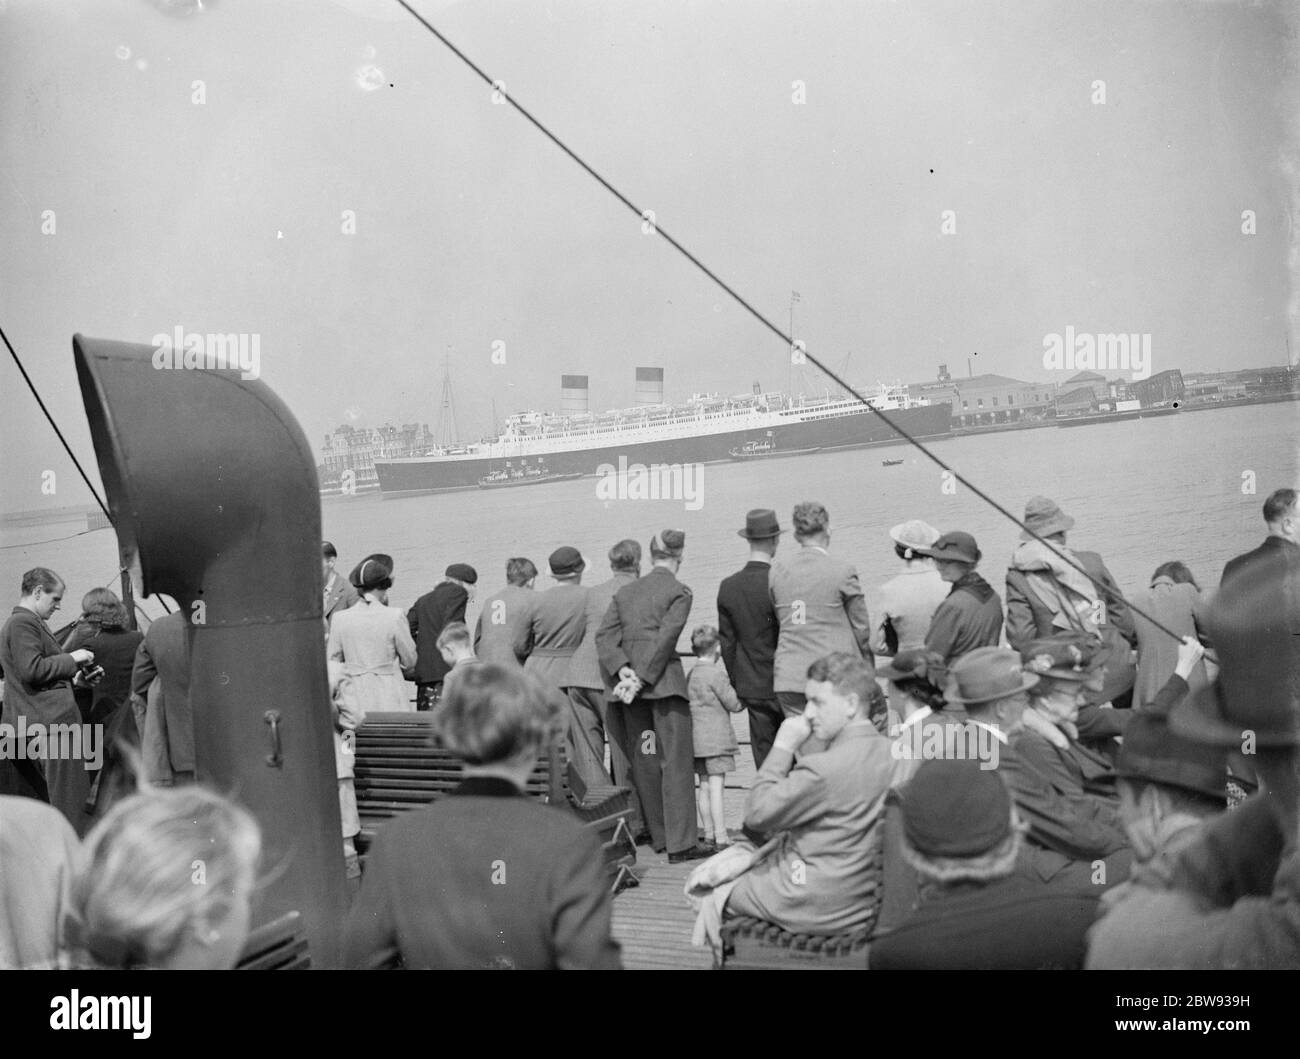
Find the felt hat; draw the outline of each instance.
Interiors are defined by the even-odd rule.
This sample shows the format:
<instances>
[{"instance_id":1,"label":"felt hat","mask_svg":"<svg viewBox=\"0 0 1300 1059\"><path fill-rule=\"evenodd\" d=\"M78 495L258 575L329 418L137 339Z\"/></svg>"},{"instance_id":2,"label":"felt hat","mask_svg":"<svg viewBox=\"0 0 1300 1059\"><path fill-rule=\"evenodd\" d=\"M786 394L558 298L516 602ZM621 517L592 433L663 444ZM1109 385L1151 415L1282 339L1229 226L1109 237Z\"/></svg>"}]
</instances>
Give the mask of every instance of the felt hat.
<instances>
[{"instance_id":1,"label":"felt hat","mask_svg":"<svg viewBox=\"0 0 1300 1059\"><path fill-rule=\"evenodd\" d=\"M1024 525L1041 537L1049 536L1055 533L1067 531L1074 526L1075 520L1061 511L1058 505L1051 499L1041 496L1035 496L1027 502L1023 519ZM1022 540L1034 539L1032 534L1022 531L1020 536Z\"/></svg>"},{"instance_id":2,"label":"felt hat","mask_svg":"<svg viewBox=\"0 0 1300 1059\"><path fill-rule=\"evenodd\" d=\"M1105 644L1099 638L1086 633L1072 631L1032 640L1020 650L1025 670L1051 680L1086 683L1106 661L1108 653Z\"/></svg>"},{"instance_id":3,"label":"felt hat","mask_svg":"<svg viewBox=\"0 0 1300 1059\"><path fill-rule=\"evenodd\" d=\"M375 553L362 560L350 573L349 580L352 585L361 590L368 590L391 578L394 566L392 557L381 553Z\"/></svg>"},{"instance_id":4,"label":"felt hat","mask_svg":"<svg viewBox=\"0 0 1300 1059\"><path fill-rule=\"evenodd\" d=\"M1040 680L1037 674L1025 672L1020 655L1013 649L990 646L975 649L955 661L949 669L945 697L949 703L970 704L986 703L1005 698L1035 686Z\"/></svg>"},{"instance_id":5,"label":"felt hat","mask_svg":"<svg viewBox=\"0 0 1300 1059\"><path fill-rule=\"evenodd\" d=\"M571 576L580 572L585 568L585 561L577 549L569 546L562 546L550 554L549 564L552 575L556 577L562 577Z\"/></svg>"},{"instance_id":6,"label":"felt hat","mask_svg":"<svg viewBox=\"0 0 1300 1059\"><path fill-rule=\"evenodd\" d=\"M783 532L779 525L775 511L768 509L753 509L747 513L745 528L736 532L739 536L751 540L764 540L779 536Z\"/></svg>"},{"instance_id":7,"label":"felt hat","mask_svg":"<svg viewBox=\"0 0 1300 1059\"><path fill-rule=\"evenodd\" d=\"M883 664L876 667L876 676L896 683L900 681L925 681L937 690L941 691L946 683L947 669L943 658L939 653L920 648L914 648L901 651Z\"/></svg>"},{"instance_id":8,"label":"felt hat","mask_svg":"<svg viewBox=\"0 0 1300 1059\"><path fill-rule=\"evenodd\" d=\"M1300 747L1300 571L1285 565L1285 558L1277 563L1253 562L1224 582L1207 608L1204 624L1207 641L1214 645L1220 667L1217 682L1193 693L1171 711L1170 729L1194 741L1241 749L1249 742L1257 748Z\"/></svg>"},{"instance_id":9,"label":"felt hat","mask_svg":"<svg viewBox=\"0 0 1300 1059\"><path fill-rule=\"evenodd\" d=\"M959 561L973 565L979 562L982 555L973 536L961 531L953 531L941 535L931 546L913 549L919 554L932 557L938 560L949 561Z\"/></svg>"},{"instance_id":10,"label":"felt hat","mask_svg":"<svg viewBox=\"0 0 1300 1059\"><path fill-rule=\"evenodd\" d=\"M1006 787L995 771L982 768L980 762L971 758L945 758L924 761L901 793L901 809L904 835L909 845L918 853L932 857L959 858L980 856L994 849L1012 835L1011 814L1012 803Z\"/></svg>"},{"instance_id":11,"label":"felt hat","mask_svg":"<svg viewBox=\"0 0 1300 1059\"><path fill-rule=\"evenodd\" d=\"M1227 803L1227 749L1190 740L1170 729L1168 712L1153 708L1141 708L1134 711L1126 728L1116 763L1116 776L1127 780L1158 783L1214 798Z\"/></svg>"},{"instance_id":12,"label":"felt hat","mask_svg":"<svg viewBox=\"0 0 1300 1059\"><path fill-rule=\"evenodd\" d=\"M476 584L477 580L477 572L472 566L462 563L453 563L448 566L445 571L445 576L470 585Z\"/></svg>"}]
</instances>

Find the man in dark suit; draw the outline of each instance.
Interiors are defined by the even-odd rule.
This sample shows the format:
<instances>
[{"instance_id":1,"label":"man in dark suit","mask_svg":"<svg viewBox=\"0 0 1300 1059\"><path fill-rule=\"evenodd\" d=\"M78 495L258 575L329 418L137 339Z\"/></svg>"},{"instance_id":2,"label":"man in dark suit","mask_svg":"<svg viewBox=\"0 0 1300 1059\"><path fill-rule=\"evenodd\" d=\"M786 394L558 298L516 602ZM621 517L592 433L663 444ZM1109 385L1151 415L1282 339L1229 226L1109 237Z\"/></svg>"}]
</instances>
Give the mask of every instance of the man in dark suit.
<instances>
[{"instance_id":1,"label":"man in dark suit","mask_svg":"<svg viewBox=\"0 0 1300 1059\"><path fill-rule=\"evenodd\" d=\"M337 552L332 542L324 541L322 545L324 587L323 610L327 637L330 618L335 612L347 609L358 601L358 593L348 580L335 571Z\"/></svg>"},{"instance_id":2,"label":"man in dark suit","mask_svg":"<svg viewBox=\"0 0 1300 1059\"><path fill-rule=\"evenodd\" d=\"M1249 586L1268 584L1273 587L1265 605L1266 610L1278 615L1286 615L1293 634L1292 641L1300 650L1300 514L1297 510L1297 489L1283 488L1273 492L1263 504L1263 515L1269 534L1258 547L1228 561L1222 575L1218 597L1225 601L1240 595ZM1229 757L1229 771L1240 785L1251 792L1259 782L1252 757L1233 750Z\"/></svg>"},{"instance_id":3,"label":"man in dark suit","mask_svg":"<svg viewBox=\"0 0 1300 1059\"><path fill-rule=\"evenodd\" d=\"M775 512L769 509L754 509L747 514L746 527L737 534L749 541L750 557L743 569L721 581L717 599L718 625L724 663L731 682L748 713L752 752L756 768L761 768L784 716L777 700L773 682L774 661L779 631L779 623L769 588L769 575L781 532Z\"/></svg>"},{"instance_id":4,"label":"man in dark suit","mask_svg":"<svg viewBox=\"0 0 1300 1059\"><path fill-rule=\"evenodd\" d=\"M1221 591L1237 576L1245 573L1256 564L1275 569L1275 582L1282 583L1289 577L1294 578L1296 569L1300 566L1300 513L1297 509L1297 490L1289 488L1275 490L1267 499L1263 507L1263 514L1268 530L1268 535L1260 546L1230 560L1225 566L1221 580Z\"/></svg>"},{"instance_id":5,"label":"man in dark suit","mask_svg":"<svg viewBox=\"0 0 1300 1059\"><path fill-rule=\"evenodd\" d=\"M677 580L686 535L678 530L664 530L649 542L653 569L644 577L617 590L597 634L597 651L606 680L635 689L635 699L610 705L610 738L619 740L632 764L632 775L655 851L668 850L670 863L705 858L710 852L698 844L691 718L686 679L677 651L677 643L693 605L690 589Z\"/></svg>"},{"instance_id":6,"label":"man in dark suit","mask_svg":"<svg viewBox=\"0 0 1300 1059\"><path fill-rule=\"evenodd\" d=\"M450 669L436 646L438 636L450 622L464 622L467 608L478 575L472 566L454 562L446 568L444 581L418 599L408 612L408 626L417 648L415 679L417 686L417 710L430 710L440 697L444 680Z\"/></svg>"},{"instance_id":7,"label":"man in dark suit","mask_svg":"<svg viewBox=\"0 0 1300 1059\"><path fill-rule=\"evenodd\" d=\"M91 686L99 681L89 668L94 661L93 652L84 648L64 653L46 623L59 608L66 588L61 578L52 571L37 566L22 577L20 601L0 631L0 669L5 673L5 695L0 711L0 720L14 731L22 719L23 725L81 725L82 721L72 689ZM91 780L85 761L59 755L49 755L49 739L45 751L34 760L0 760L0 793L23 795L49 802L63 813L79 836L83 835L91 818L83 811Z\"/></svg>"}]
</instances>

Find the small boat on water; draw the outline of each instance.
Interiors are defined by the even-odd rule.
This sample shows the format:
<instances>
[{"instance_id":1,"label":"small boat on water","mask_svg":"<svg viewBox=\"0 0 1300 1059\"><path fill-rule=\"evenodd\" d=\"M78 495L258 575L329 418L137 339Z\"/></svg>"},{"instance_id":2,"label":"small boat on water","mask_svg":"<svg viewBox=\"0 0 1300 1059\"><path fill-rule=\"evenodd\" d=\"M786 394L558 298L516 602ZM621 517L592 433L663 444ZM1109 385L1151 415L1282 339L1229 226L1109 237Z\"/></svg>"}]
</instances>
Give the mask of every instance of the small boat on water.
<instances>
[{"instance_id":1,"label":"small boat on water","mask_svg":"<svg viewBox=\"0 0 1300 1059\"><path fill-rule=\"evenodd\" d=\"M886 459L882 461L882 466L894 466L904 463L904 459L893 459L895 460Z\"/></svg>"},{"instance_id":2,"label":"small boat on water","mask_svg":"<svg viewBox=\"0 0 1300 1059\"><path fill-rule=\"evenodd\" d=\"M808 454L820 451L821 446L808 448L792 449L783 449L777 446L773 435L770 431L766 440L756 440L750 441L738 447L729 449L728 454L732 460L749 460L768 457L781 457Z\"/></svg>"},{"instance_id":3,"label":"small boat on water","mask_svg":"<svg viewBox=\"0 0 1300 1059\"><path fill-rule=\"evenodd\" d=\"M489 489L541 484L542 483L575 479L583 477L582 472L560 473L551 473L532 469L525 471L511 472L503 470L493 472L479 479L478 488Z\"/></svg>"}]
</instances>

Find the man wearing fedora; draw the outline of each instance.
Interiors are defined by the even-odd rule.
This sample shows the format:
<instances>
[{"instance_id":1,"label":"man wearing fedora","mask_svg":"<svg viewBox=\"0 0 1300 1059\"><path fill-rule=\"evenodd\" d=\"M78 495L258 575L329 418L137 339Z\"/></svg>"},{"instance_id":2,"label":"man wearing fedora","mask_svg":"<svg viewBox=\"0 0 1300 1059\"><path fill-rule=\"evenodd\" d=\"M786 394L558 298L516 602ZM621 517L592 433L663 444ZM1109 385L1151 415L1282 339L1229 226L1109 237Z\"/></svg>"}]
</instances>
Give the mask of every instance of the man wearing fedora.
<instances>
[{"instance_id":1,"label":"man wearing fedora","mask_svg":"<svg viewBox=\"0 0 1300 1059\"><path fill-rule=\"evenodd\" d=\"M506 564L507 585L484 601L475 626L474 651L481 661L506 665L523 664L524 660L515 654L515 642L520 629L529 619L536 597L534 586L538 571L533 562L525 557L511 557Z\"/></svg>"},{"instance_id":2,"label":"man wearing fedora","mask_svg":"<svg viewBox=\"0 0 1300 1059\"><path fill-rule=\"evenodd\" d=\"M1018 755L1010 738L1023 726L1023 716L1029 705L1028 690L1039 682L1038 675L1025 672L1019 653L1007 648L982 647L962 657L949 669L946 700L965 707L970 723L988 730L998 743L996 770L1007 786L1020 814L1028 826L1023 869L1029 876L1065 889L1093 885L1093 861L1105 861L1102 886L1114 885L1126 876L1131 855L1114 815L1096 799L1065 798L1054 789L1050 780Z\"/></svg>"},{"instance_id":3,"label":"man wearing fedora","mask_svg":"<svg viewBox=\"0 0 1300 1059\"><path fill-rule=\"evenodd\" d=\"M677 579L684 548L685 533L667 528L654 536L649 547L653 567L646 576L618 588L597 632L597 650L603 674L610 685L618 684L636 689L632 701L611 703L610 710L623 712L618 727L655 852L667 851L670 864L709 857L710 851L698 843L693 742L687 681L676 647L688 619L693 601L690 589Z\"/></svg>"},{"instance_id":4,"label":"man wearing fedora","mask_svg":"<svg viewBox=\"0 0 1300 1059\"><path fill-rule=\"evenodd\" d=\"M1022 523L1056 549L1049 548L1031 534L1023 531L1006 576L1006 632L1008 644L1019 651L1031 640L1073 630L1089 633L1103 642L1106 652L1100 662L1105 677L1100 687L1089 693L1078 720L1082 741L1099 744L1121 734L1128 715L1102 712L1096 708L1106 701L1121 709L1130 705L1136 672L1131 653L1138 643L1135 625L1124 596L1097 552L1069 550L1065 536L1075 523L1051 498L1035 496L1028 501ZM1055 552L1069 556L1087 572L1086 576Z\"/></svg>"},{"instance_id":5,"label":"man wearing fedora","mask_svg":"<svg viewBox=\"0 0 1300 1059\"><path fill-rule=\"evenodd\" d=\"M410 608L407 615L410 633L417 646L418 657L414 675L417 686L417 710L427 711L437 702L441 694L443 682L450 669L436 646L437 638L445 627L453 621L464 622L477 574L473 567L462 563L453 563L446 568L443 582L417 600Z\"/></svg>"},{"instance_id":6,"label":"man wearing fedora","mask_svg":"<svg viewBox=\"0 0 1300 1059\"><path fill-rule=\"evenodd\" d=\"M587 619L587 591L581 585L585 561L577 548L562 545L550 554L549 568L556 585L537 595L526 621L519 623L514 653L526 659L525 670L567 705L566 740L569 760L585 786L609 785L609 778L604 769L604 720L599 712L591 709L585 695L571 693L571 661L583 641Z\"/></svg>"},{"instance_id":7,"label":"man wearing fedora","mask_svg":"<svg viewBox=\"0 0 1300 1059\"><path fill-rule=\"evenodd\" d=\"M785 718L797 716L804 710L807 667L828 653L856 653L871 665L875 662L869 646L871 627L866 603L855 567L849 562L829 555L830 531L828 511L818 502L797 503L793 512L794 537L801 547L787 559L773 563L769 577L769 588L779 623L778 643L774 659L774 689Z\"/></svg>"},{"instance_id":8,"label":"man wearing fedora","mask_svg":"<svg viewBox=\"0 0 1300 1059\"><path fill-rule=\"evenodd\" d=\"M991 586L975 570L982 555L973 536L960 530L942 534L931 546L914 549L919 554L933 558L941 579L952 587L933 615L923 643L926 649L939 655L949 664L973 650L999 644L1003 620L1001 601Z\"/></svg>"},{"instance_id":9,"label":"man wearing fedora","mask_svg":"<svg viewBox=\"0 0 1300 1059\"><path fill-rule=\"evenodd\" d=\"M904 570L881 586L876 605L870 608L874 616L874 626L870 646L875 655L893 656L899 652L922 647L934 613L950 591L931 559L920 551L934 545L941 534L925 521L914 519L895 526L889 531L895 553L904 564Z\"/></svg>"},{"instance_id":10,"label":"man wearing fedora","mask_svg":"<svg viewBox=\"0 0 1300 1059\"><path fill-rule=\"evenodd\" d=\"M1003 782L972 759L943 759L924 762L901 794L902 832L900 842L902 856L918 872L920 901L916 910L894 929L871 944L868 963L872 970L1005 970L1080 969L1084 963L1086 932L1096 916L1098 897L1095 893L1065 891L1028 881L1017 872L1024 826Z\"/></svg>"},{"instance_id":11,"label":"man wearing fedora","mask_svg":"<svg viewBox=\"0 0 1300 1059\"><path fill-rule=\"evenodd\" d=\"M1286 590L1267 563L1254 563L1233 574L1233 592L1218 594L1207 609L1206 628L1221 661L1218 681L1175 704L1169 714L1169 728L1182 739L1223 750L1252 749L1262 790L1232 811L1210 817L1192 833L1167 869L1144 873L1094 930L1088 966L1175 969L1300 969L1300 850L1297 803L1300 792L1300 672L1297 665L1297 633ZM1191 774L1207 780L1204 768L1192 771L1183 767L1178 773L1185 784ZM1217 780L1206 785L1217 791Z\"/></svg>"},{"instance_id":12,"label":"man wearing fedora","mask_svg":"<svg viewBox=\"0 0 1300 1059\"><path fill-rule=\"evenodd\" d=\"M755 768L760 768L771 748L783 715L774 690L774 658L778 642L779 623L769 590L769 575L782 531L774 511L769 509L755 509L748 512L745 527L736 532L749 542L749 557L744 568L721 581L717 599L718 625L724 664L733 686L747 712Z\"/></svg>"}]
</instances>

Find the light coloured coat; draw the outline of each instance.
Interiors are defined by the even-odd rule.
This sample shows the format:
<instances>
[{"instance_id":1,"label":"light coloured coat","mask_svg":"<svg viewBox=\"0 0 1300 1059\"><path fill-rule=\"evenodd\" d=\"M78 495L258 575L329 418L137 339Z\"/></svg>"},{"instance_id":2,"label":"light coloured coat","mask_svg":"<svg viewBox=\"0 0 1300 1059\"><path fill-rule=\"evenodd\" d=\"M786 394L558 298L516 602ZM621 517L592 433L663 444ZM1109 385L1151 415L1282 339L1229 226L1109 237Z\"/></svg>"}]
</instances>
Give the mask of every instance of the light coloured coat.
<instances>
[{"instance_id":1,"label":"light coloured coat","mask_svg":"<svg viewBox=\"0 0 1300 1059\"><path fill-rule=\"evenodd\" d=\"M774 562L769 577L769 588L780 626L777 649L774 661L774 691L779 692L804 692L808 668L813 661L835 652L859 654L868 660L872 658L869 643L871 632L868 610L856 570L851 563L833 556L819 546L806 545L783 561Z\"/></svg>"},{"instance_id":2,"label":"light coloured coat","mask_svg":"<svg viewBox=\"0 0 1300 1059\"><path fill-rule=\"evenodd\" d=\"M527 656L525 669L548 687L558 689L570 686L570 660L582 642L586 630L587 590L575 582L562 582L538 595L526 624L521 623L516 633L515 652Z\"/></svg>"},{"instance_id":3,"label":"light coloured coat","mask_svg":"<svg viewBox=\"0 0 1300 1059\"><path fill-rule=\"evenodd\" d=\"M349 678L346 689L349 706L364 713L374 711L405 711L414 709L401 669L413 667L416 661L416 648L408 627L406 616L400 610L364 598L356 605L338 613L331 619L328 646L328 659L344 663L343 673Z\"/></svg>"},{"instance_id":4,"label":"light coloured coat","mask_svg":"<svg viewBox=\"0 0 1300 1059\"><path fill-rule=\"evenodd\" d=\"M522 586L509 584L484 601L475 626L474 639L475 654L481 662L508 665L522 665L526 658L516 655L515 646L521 630L528 624L539 593Z\"/></svg>"},{"instance_id":5,"label":"light coloured coat","mask_svg":"<svg viewBox=\"0 0 1300 1059\"><path fill-rule=\"evenodd\" d=\"M821 751L794 760L790 752L775 746L756 776L748 798L744 822L747 830L770 835L783 833L776 849L738 881L727 902L731 912L762 918L789 931L826 935L852 931L871 922L880 899L880 864L886 794L895 782L898 764L891 754L892 743L867 720L851 722Z\"/></svg>"}]
</instances>

